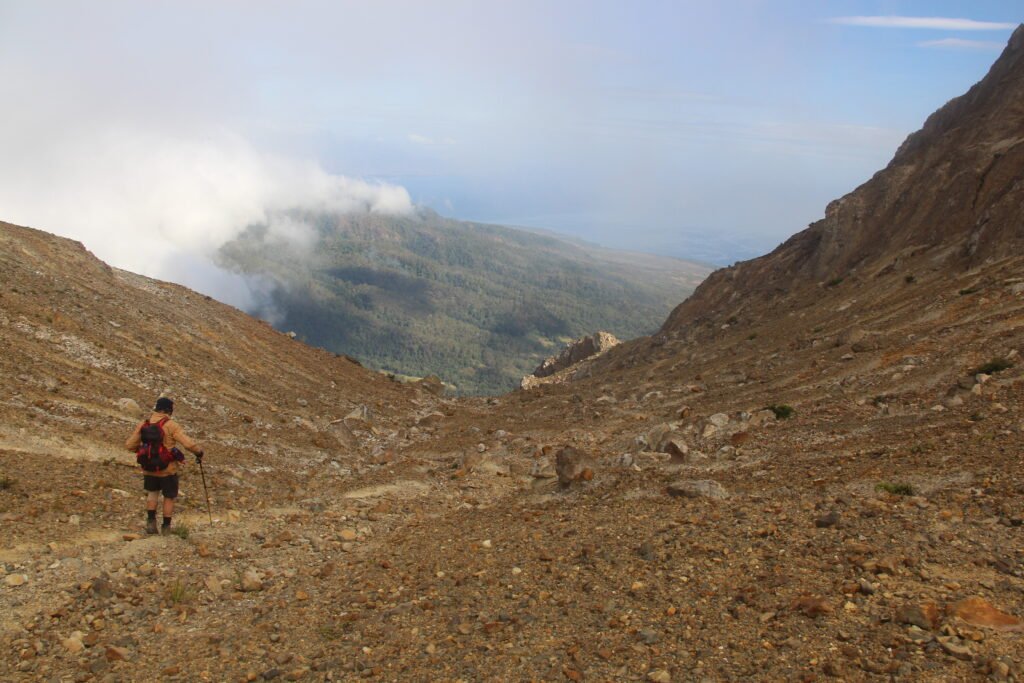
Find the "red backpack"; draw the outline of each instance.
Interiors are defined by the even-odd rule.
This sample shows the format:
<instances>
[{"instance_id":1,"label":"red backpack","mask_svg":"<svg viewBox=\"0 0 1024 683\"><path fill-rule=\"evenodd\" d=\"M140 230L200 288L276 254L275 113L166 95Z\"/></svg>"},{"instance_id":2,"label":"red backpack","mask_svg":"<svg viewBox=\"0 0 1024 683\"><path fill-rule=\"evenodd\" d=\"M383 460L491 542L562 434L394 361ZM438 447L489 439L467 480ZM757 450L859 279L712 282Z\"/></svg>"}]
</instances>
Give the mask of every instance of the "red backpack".
<instances>
[{"instance_id":1,"label":"red backpack","mask_svg":"<svg viewBox=\"0 0 1024 683\"><path fill-rule=\"evenodd\" d=\"M146 420L143 424L140 431L141 443L137 451L137 461L143 470L149 472L155 472L165 469L174 458L170 450L165 447L163 426L171 418L165 417L154 424Z\"/></svg>"}]
</instances>

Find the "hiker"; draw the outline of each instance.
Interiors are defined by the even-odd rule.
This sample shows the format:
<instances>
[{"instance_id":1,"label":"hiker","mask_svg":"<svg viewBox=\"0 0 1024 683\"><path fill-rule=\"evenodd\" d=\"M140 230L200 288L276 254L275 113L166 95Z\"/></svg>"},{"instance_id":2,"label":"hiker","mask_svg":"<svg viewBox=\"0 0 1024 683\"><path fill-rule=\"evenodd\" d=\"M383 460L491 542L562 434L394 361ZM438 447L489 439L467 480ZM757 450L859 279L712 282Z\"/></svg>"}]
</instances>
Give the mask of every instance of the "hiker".
<instances>
[{"instance_id":1,"label":"hiker","mask_svg":"<svg viewBox=\"0 0 1024 683\"><path fill-rule=\"evenodd\" d=\"M128 450L135 452L144 475L144 489L148 492L146 533L157 534L156 513L159 496L163 494L163 516L161 533L169 534L175 500L178 494L178 462L184 462L184 456L178 448L179 444L194 454L198 463L202 461L203 449L184 433L183 429L172 419L174 404L170 398L160 397L156 402L153 412L149 419L138 425L125 444Z\"/></svg>"}]
</instances>

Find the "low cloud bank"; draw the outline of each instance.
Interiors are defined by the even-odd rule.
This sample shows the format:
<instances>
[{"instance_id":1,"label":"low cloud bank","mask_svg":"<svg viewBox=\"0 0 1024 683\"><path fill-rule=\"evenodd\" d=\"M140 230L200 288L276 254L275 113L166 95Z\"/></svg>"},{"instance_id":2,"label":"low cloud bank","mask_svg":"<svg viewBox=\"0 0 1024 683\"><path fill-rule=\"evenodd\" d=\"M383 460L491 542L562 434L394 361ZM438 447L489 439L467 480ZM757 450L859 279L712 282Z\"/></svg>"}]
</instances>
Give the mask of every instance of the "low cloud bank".
<instances>
[{"instance_id":1,"label":"low cloud bank","mask_svg":"<svg viewBox=\"0 0 1024 683\"><path fill-rule=\"evenodd\" d=\"M46 141L17 139L15 132L0 133L0 142L16 153L0 165L0 216L2 220L35 227L80 240L99 257L117 267L185 285L239 307L258 312L266 299L267 283L220 269L213 260L218 249L251 225L266 224L268 238L286 247L309 248L316 237L311 228L288 214L306 212L409 214L414 208L408 192L402 187L330 174L314 162L260 152L243 137L219 130L202 137L177 137L121 128L86 135L71 134Z\"/></svg>"}]
</instances>

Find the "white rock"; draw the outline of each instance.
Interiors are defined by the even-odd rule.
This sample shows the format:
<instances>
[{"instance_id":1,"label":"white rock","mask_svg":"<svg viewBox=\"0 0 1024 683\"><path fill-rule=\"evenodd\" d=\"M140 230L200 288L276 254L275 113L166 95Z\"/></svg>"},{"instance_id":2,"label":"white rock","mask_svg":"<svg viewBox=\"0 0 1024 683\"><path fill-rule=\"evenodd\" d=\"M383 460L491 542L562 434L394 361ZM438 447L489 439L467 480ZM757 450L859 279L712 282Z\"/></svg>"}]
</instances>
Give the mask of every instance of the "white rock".
<instances>
[{"instance_id":1,"label":"white rock","mask_svg":"<svg viewBox=\"0 0 1024 683\"><path fill-rule=\"evenodd\" d=\"M84 644L80 637L74 635L62 641L63 646L69 653L76 654L84 650Z\"/></svg>"},{"instance_id":2,"label":"white rock","mask_svg":"<svg viewBox=\"0 0 1024 683\"><path fill-rule=\"evenodd\" d=\"M711 415L708 419L709 422L719 428L722 428L728 425L730 419L728 415L724 413L718 413Z\"/></svg>"},{"instance_id":3,"label":"white rock","mask_svg":"<svg viewBox=\"0 0 1024 683\"><path fill-rule=\"evenodd\" d=\"M139 404L134 400L130 398L122 398L116 401L117 407L125 414L133 417L137 417L141 416L142 410Z\"/></svg>"},{"instance_id":4,"label":"white rock","mask_svg":"<svg viewBox=\"0 0 1024 683\"><path fill-rule=\"evenodd\" d=\"M215 595L219 595L222 591L222 585L220 581L217 577L213 576L208 576L204 583L206 587L209 591Z\"/></svg>"},{"instance_id":5,"label":"white rock","mask_svg":"<svg viewBox=\"0 0 1024 683\"><path fill-rule=\"evenodd\" d=\"M348 421L367 422L370 420L371 414L370 409L364 405L359 405L348 413L342 420L346 422Z\"/></svg>"},{"instance_id":6,"label":"white rock","mask_svg":"<svg viewBox=\"0 0 1024 683\"><path fill-rule=\"evenodd\" d=\"M5 581L6 585L13 587L21 586L27 582L28 578L26 574L19 574L10 574L5 577Z\"/></svg>"},{"instance_id":7,"label":"white rock","mask_svg":"<svg viewBox=\"0 0 1024 683\"><path fill-rule=\"evenodd\" d=\"M627 468L631 467L634 463L634 456L630 453L625 453L614 458L613 465L614 467Z\"/></svg>"}]
</instances>

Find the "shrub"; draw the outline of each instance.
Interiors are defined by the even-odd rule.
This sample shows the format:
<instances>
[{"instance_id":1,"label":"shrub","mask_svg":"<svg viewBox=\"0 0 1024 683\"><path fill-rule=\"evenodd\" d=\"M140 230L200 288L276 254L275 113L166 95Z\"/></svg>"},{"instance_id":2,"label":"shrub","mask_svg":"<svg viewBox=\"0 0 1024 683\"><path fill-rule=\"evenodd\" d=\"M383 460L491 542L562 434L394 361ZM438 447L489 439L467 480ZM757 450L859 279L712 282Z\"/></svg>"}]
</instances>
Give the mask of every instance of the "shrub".
<instances>
[{"instance_id":1,"label":"shrub","mask_svg":"<svg viewBox=\"0 0 1024 683\"><path fill-rule=\"evenodd\" d=\"M186 583L178 579L168 588L168 598L172 604L176 605L190 601L192 597L192 592Z\"/></svg>"},{"instance_id":2,"label":"shrub","mask_svg":"<svg viewBox=\"0 0 1024 683\"><path fill-rule=\"evenodd\" d=\"M6 475L0 475L0 490L5 490L9 489L13 487L15 483L14 479Z\"/></svg>"},{"instance_id":3,"label":"shrub","mask_svg":"<svg viewBox=\"0 0 1024 683\"><path fill-rule=\"evenodd\" d=\"M876 490L887 492L891 494L905 496L910 496L914 495L914 489L911 484L903 482L899 483L889 482L881 482L876 486Z\"/></svg>"},{"instance_id":4,"label":"shrub","mask_svg":"<svg viewBox=\"0 0 1024 683\"><path fill-rule=\"evenodd\" d=\"M912 274L907 274L904 279L905 283L910 284L916 282L916 277Z\"/></svg>"},{"instance_id":5,"label":"shrub","mask_svg":"<svg viewBox=\"0 0 1024 683\"><path fill-rule=\"evenodd\" d=\"M179 524L171 528L171 533L176 536L177 536L183 540L187 540L189 538L190 530L189 526L186 524Z\"/></svg>"},{"instance_id":6,"label":"shrub","mask_svg":"<svg viewBox=\"0 0 1024 683\"><path fill-rule=\"evenodd\" d=\"M1013 363L1007 359L1001 358L990 360L990 361L970 371L972 375L983 374L991 375L1013 367Z\"/></svg>"},{"instance_id":7,"label":"shrub","mask_svg":"<svg viewBox=\"0 0 1024 683\"><path fill-rule=\"evenodd\" d=\"M838 277L830 280L826 283L826 287L835 287L842 283L844 279L843 277Z\"/></svg>"},{"instance_id":8,"label":"shrub","mask_svg":"<svg viewBox=\"0 0 1024 683\"><path fill-rule=\"evenodd\" d=\"M978 287L970 287L968 288L960 289L958 293L962 296L969 295L977 292L981 289Z\"/></svg>"},{"instance_id":9,"label":"shrub","mask_svg":"<svg viewBox=\"0 0 1024 683\"><path fill-rule=\"evenodd\" d=\"M777 419L782 420L788 419L794 416L796 411L793 407L785 404L778 405L773 405L767 406L767 409L772 411Z\"/></svg>"}]
</instances>

